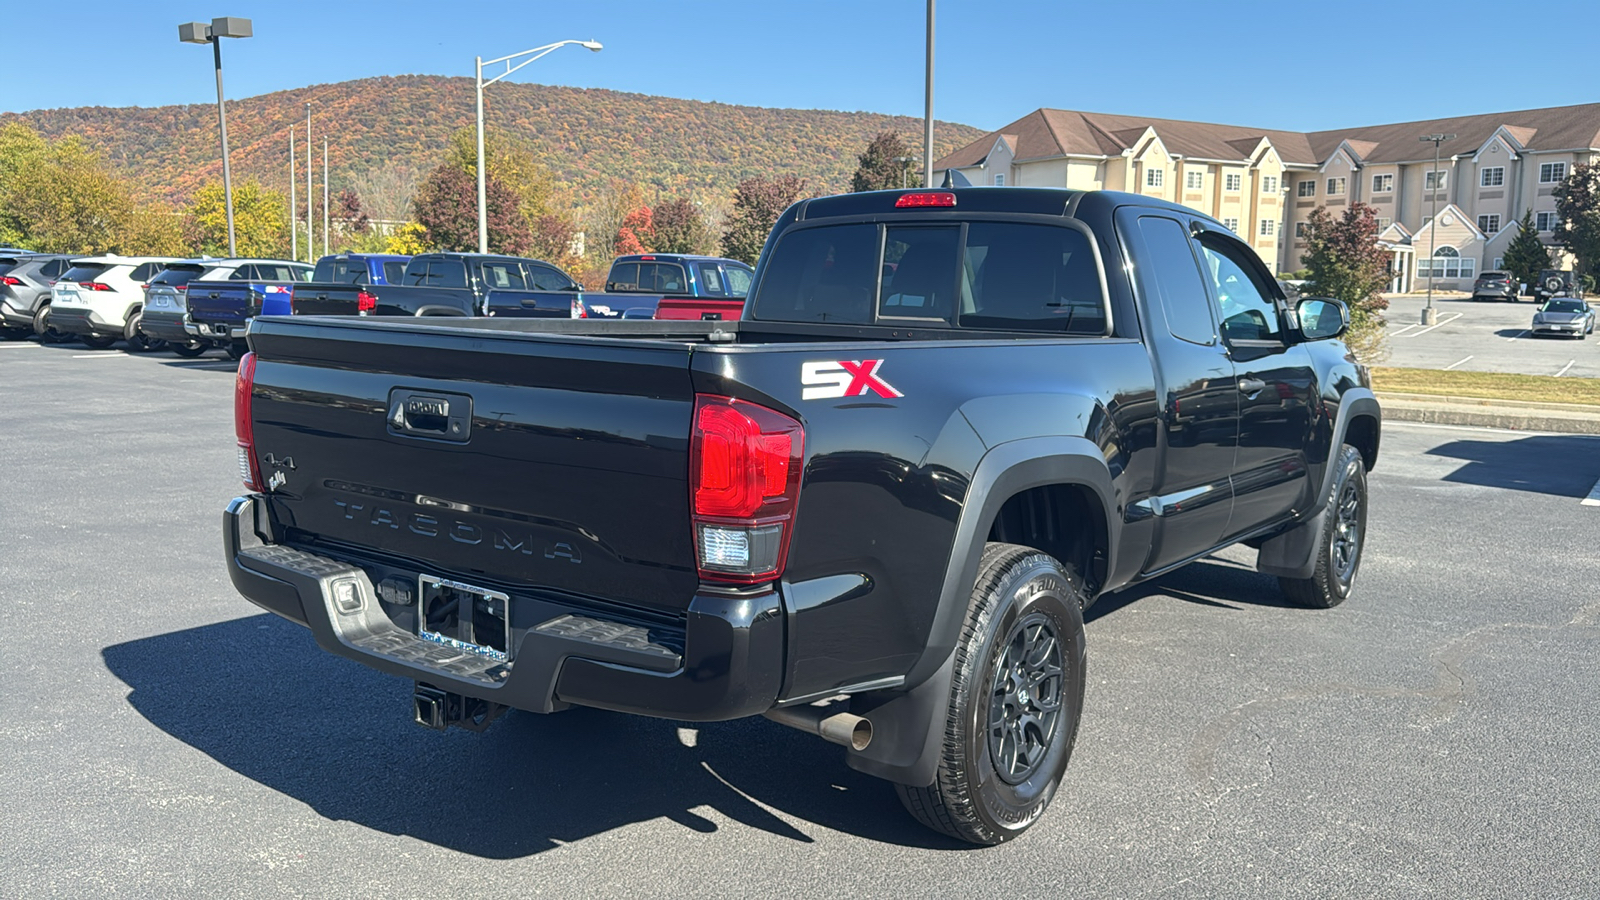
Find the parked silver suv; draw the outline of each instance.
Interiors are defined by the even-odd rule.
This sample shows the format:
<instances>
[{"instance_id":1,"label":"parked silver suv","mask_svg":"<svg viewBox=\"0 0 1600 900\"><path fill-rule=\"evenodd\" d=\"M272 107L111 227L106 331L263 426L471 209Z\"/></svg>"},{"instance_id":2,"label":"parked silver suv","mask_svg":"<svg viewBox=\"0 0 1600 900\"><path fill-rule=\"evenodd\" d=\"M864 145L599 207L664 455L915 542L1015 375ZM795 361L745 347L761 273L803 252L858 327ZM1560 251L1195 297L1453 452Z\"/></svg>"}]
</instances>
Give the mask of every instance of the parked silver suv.
<instances>
[{"instance_id":1,"label":"parked silver suv","mask_svg":"<svg viewBox=\"0 0 1600 900\"><path fill-rule=\"evenodd\" d=\"M72 337L56 330L49 325L51 287L70 267L71 256L58 254L0 253L0 336L14 338L37 334L48 340L64 340Z\"/></svg>"}]
</instances>

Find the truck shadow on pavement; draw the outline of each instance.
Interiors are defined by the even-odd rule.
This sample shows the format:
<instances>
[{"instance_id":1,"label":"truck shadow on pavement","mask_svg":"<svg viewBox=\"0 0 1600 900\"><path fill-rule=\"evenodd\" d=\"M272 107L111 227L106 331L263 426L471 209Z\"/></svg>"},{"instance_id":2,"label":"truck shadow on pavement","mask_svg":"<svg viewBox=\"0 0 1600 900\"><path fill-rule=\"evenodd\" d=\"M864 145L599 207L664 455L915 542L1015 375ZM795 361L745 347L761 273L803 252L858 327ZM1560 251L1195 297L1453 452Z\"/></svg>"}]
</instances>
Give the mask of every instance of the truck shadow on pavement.
<instances>
[{"instance_id":1,"label":"truck shadow on pavement","mask_svg":"<svg viewBox=\"0 0 1600 900\"><path fill-rule=\"evenodd\" d=\"M152 724L243 776L307 804L320 815L485 858L506 859L531 855L626 825L664 818L703 834L720 829L713 815L801 843L815 839L765 807L809 823L891 844L946 849L966 847L917 825L898 803L891 785L846 768L842 749L763 719L715 723L678 723L579 708L548 716L512 711L483 734L430 732L410 722L410 684L322 652L305 629L265 614L113 645L102 652L108 669L131 688L129 703Z\"/></svg>"},{"instance_id":2,"label":"truck shadow on pavement","mask_svg":"<svg viewBox=\"0 0 1600 900\"><path fill-rule=\"evenodd\" d=\"M1538 435L1511 441L1458 440L1427 450L1429 455L1463 460L1465 464L1441 479L1446 482L1482 486L1576 498L1584 498L1600 476L1600 436L1582 435Z\"/></svg>"},{"instance_id":3,"label":"truck shadow on pavement","mask_svg":"<svg viewBox=\"0 0 1600 900\"><path fill-rule=\"evenodd\" d=\"M1298 609L1284 598L1275 577L1259 573L1252 566L1216 556L1207 556L1168 574L1117 593L1102 596L1083 614L1086 625L1113 614L1140 600L1157 596L1170 597L1190 604L1226 610L1236 610L1244 606Z\"/></svg>"}]
</instances>

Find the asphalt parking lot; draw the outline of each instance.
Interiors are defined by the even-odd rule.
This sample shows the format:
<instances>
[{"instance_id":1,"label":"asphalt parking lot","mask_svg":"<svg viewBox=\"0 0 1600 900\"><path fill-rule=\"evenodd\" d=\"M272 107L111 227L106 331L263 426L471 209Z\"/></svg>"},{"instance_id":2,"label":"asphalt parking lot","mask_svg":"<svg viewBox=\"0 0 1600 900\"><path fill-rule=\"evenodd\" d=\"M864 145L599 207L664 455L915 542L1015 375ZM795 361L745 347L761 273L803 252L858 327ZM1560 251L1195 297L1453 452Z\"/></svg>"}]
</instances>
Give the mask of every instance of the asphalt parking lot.
<instances>
[{"instance_id":1,"label":"asphalt parking lot","mask_svg":"<svg viewBox=\"0 0 1600 900\"><path fill-rule=\"evenodd\" d=\"M0 681L9 691L0 725L0 897L253 896L359 897L580 896L1595 897L1600 846L1600 551L1600 507L1582 503L1600 481L1600 438L1389 424L1373 479L1369 543L1355 597L1331 612L1285 608L1272 581L1251 571L1252 552L1237 549L1096 605L1089 618L1090 682L1078 747L1057 801L1043 823L1015 843L980 851L953 844L912 823L886 785L846 769L837 748L761 719L694 726L580 709L548 717L513 713L482 735L428 732L409 723L409 684L321 653L304 630L259 611L234 593L220 561L220 511L239 490L231 420L232 363L0 342L0 630ZM1593 357L1595 341L1560 345ZM1456 304L1473 322L1492 313Z\"/></svg>"},{"instance_id":2,"label":"asphalt parking lot","mask_svg":"<svg viewBox=\"0 0 1600 900\"><path fill-rule=\"evenodd\" d=\"M1435 326L1420 326L1420 313L1426 302L1422 295L1393 297L1387 313L1390 356L1385 364L1406 367L1465 370L1600 379L1600 331L1583 340L1566 337L1533 337L1528 330L1537 307L1530 297L1518 302L1472 302L1469 297L1435 295L1433 303L1439 314Z\"/></svg>"}]
</instances>

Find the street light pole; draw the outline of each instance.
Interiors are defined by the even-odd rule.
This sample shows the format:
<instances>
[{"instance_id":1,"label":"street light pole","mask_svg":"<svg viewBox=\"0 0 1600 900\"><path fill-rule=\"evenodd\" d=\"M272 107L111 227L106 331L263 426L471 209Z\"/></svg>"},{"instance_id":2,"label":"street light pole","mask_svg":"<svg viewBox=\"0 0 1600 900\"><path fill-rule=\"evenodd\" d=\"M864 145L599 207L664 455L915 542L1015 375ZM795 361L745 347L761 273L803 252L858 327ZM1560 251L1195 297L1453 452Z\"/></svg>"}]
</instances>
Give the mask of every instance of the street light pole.
<instances>
[{"instance_id":1,"label":"street light pole","mask_svg":"<svg viewBox=\"0 0 1600 900\"><path fill-rule=\"evenodd\" d=\"M229 256L236 256L236 242L225 109L220 41L222 37L241 38L251 37L253 33L251 20L237 17L218 17L209 24L196 22L179 25L180 42L197 43L210 43L213 49L223 173L225 208L228 233Z\"/></svg>"},{"instance_id":2,"label":"street light pole","mask_svg":"<svg viewBox=\"0 0 1600 900\"><path fill-rule=\"evenodd\" d=\"M323 161L324 165L323 194L324 256L328 255L330 251L330 230L329 176L328 153L328 140L325 136L323 144Z\"/></svg>"},{"instance_id":3,"label":"street light pole","mask_svg":"<svg viewBox=\"0 0 1600 900\"><path fill-rule=\"evenodd\" d=\"M926 18L926 34L924 148L924 187L933 188L933 93L935 14L935 0L928 0Z\"/></svg>"},{"instance_id":4,"label":"street light pole","mask_svg":"<svg viewBox=\"0 0 1600 900\"><path fill-rule=\"evenodd\" d=\"M1433 185L1431 193L1432 214L1430 218L1429 273L1426 305L1422 312L1420 322L1424 325L1434 325L1437 321L1437 313L1432 304L1434 280L1433 264L1438 224L1439 163L1439 148L1442 143L1455 138L1455 134L1436 133L1418 138L1423 142L1432 142L1434 146L1434 166L1432 171ZM1423 186L1428 186L1426 177Z\"/></svg>"},{"instance_id":5,"label":"street light pole","mask_svg":"<svg viewBox=\"0 0 1600 900\"><path fill-rule=\"evenodd\" d=\"M313 185L314 163L311 123L311 102L307 101L305 105L306 109L306 136L307 148L306 152L307 168L306 186L307 204L308 262L315 262L314 219L315 204Z\"/></svg>"},{"instance_id":6,"label":"street light pole","mask_svg":"<svg viewBox=\"0 0 1600 900\"><path fill-rule=\"evenodd\" d=\"M565 40L512 54L485 62L481 56L475 57L476 115L476 151L478 218L478 253L488 253L486 198L486 170L484 144L485 119L484 115L483 92L484 87L508 76L520 68L565 45L576 44L595 52L602 50L604 45L591 39L587 41ZM503 62L506 66L505 71L487 80L482 76L485 64L492 65ZM524 56L530 57L514 65L509 61Z\"/></svg>"},{"instance_id":7,"label":"street light pole","mask_svg":"<svg viewBox=\"0 0 1600 900\"><path fill-rule=\"evenodd\" d=\"M896 157L896 161L902 165L902 188L907 189L909 185L909 167L911 163L916 161L916 157L908 156Z\"/></svg>"},{"instance_id":8,"label":"street light pole","mask_svg":"<svg viewBox=\"0 0 1600 900\"><path fill-rule=\"evenodd\" d=\"M297 209L298 205L297 192L297 174L295 156L294 126L290 125L289 151L290 167L289 179L291 191L291 201L289 210L291 234L291 259L298 260L298 234Z\"/></svg>"}]
</instances>

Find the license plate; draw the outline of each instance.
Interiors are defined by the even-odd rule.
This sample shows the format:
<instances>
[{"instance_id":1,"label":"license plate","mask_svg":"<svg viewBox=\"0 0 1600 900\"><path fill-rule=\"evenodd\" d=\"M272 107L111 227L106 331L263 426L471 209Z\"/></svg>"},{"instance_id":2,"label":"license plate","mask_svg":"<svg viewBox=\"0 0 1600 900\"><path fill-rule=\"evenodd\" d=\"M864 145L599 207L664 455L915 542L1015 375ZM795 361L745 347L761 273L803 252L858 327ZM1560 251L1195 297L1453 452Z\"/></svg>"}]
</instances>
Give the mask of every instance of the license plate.
<instances>
[{"instance_id":1,"label":"license plate","mask_svg":"<svg viewBox=\"0 0 1600 900\"><path fill-rule=\"evenodd\" d=\"M419 579L417 622L417 637L466 653L471 653L506 663L510 659L511 634L508 615L509 599L507 594L423 574Z\"/></svg>"},{"instance_id":2,"label":"license plate","mask_svg":"<svg viewBox=\"0 0 1600 900\"><path fill-rule=\"evenodd\" d=\"M152 307L166 307L170 305L168 298L160 296L153 298L151 303Z\"/></svg>"}]
</instances>

